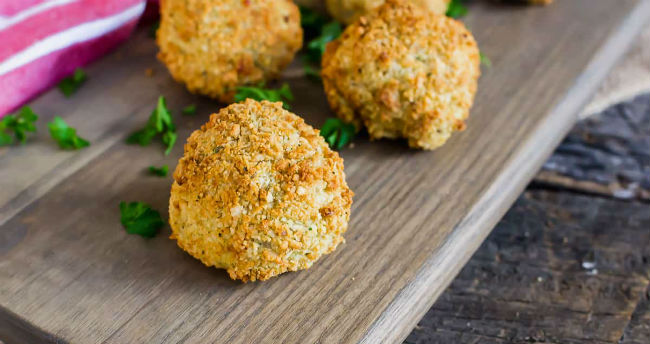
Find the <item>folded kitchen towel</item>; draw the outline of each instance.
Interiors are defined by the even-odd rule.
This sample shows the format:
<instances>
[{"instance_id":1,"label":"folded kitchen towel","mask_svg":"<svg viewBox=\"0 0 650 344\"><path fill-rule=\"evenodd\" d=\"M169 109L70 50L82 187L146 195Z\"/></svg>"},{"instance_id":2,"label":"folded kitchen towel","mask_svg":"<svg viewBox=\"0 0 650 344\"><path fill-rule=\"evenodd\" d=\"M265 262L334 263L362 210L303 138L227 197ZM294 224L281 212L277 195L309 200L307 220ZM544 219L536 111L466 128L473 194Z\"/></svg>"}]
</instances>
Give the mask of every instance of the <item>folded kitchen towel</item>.
<instances>
[{"instance_id":1,"label":"folded kitchen towel","mask_svg":"<svg viewBox=\"0 0 650 344\"><path fill-rule=\"evenodd\" d=\"M55 84L63 78L69 75L78 67L86 64L104 55L129 36L145 8L146 0L0 0L0 117L14 110L22 104Z\"/></svg>"},{"instance_id":2,"label":"folded kitchen towel","mask_svg":"<svg viewBox=\"0 0 650 344\"><path fill-rule=\"evenodd\" d=\"M142 16L142 21L147 22L151 22L155 20L159 17L159 0L147 0L147 3L146 8L143 15Z\"/></svg>"}]
</instances>

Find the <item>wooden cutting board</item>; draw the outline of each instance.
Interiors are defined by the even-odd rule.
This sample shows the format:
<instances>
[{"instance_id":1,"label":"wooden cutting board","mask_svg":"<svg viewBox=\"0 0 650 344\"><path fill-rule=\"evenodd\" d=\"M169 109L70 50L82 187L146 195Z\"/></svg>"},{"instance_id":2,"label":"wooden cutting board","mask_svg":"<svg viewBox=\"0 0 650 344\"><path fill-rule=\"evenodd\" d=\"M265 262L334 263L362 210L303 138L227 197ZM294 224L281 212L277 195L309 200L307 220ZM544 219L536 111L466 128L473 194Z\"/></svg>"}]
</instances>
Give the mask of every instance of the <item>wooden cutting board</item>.
<instances>
[{"instance_id":1,"label":"wooden cutting board","mask_svg":"<svg viewBox=\"0 0 650 344\"><path fill-rule=\"evenodd\" d=\"M171 179L148 176L144 171L148 165L169 164L172 169L183 151L180 143L167 158L157 144L146 147L124 145L125 136L144 124L159 95L165 95L175 115L181 142L222 105L187 93L155 59L156 47L144 28L119 51L88 67L89 80L73 97L66 99L55 89L30 104L41 117L38 134L26 145L0 148L0 339L6 342L145 343L305 343L400 342L462 267L576 119L576 114L650 15L650 0L559 0L550 7L504 6L485 1L477 2L464 20L475 34L483 52L492 60L492 67L484 69L467 130L454 136L445 146L433 152L410 151L402 141L371 142L362 137L343 152L348 183L356 194L346 243L305 271L289 273L265 282L243 284L229 279L224 271L208 268L179 249L168 237L169 227L153 240L127 234L119 223L119 201L146 201L166 214ZM331 114L320 86L304 79L297 63L284 74L297 97L292 109L318 128ZM55 114L63 117L93 144L80 151L59 151L44 126ZM198 106L197 116L180 116L180 109L195 102ZM155 71L152 77L144 76L147 67Z\"/></svg>"}]
</instances>

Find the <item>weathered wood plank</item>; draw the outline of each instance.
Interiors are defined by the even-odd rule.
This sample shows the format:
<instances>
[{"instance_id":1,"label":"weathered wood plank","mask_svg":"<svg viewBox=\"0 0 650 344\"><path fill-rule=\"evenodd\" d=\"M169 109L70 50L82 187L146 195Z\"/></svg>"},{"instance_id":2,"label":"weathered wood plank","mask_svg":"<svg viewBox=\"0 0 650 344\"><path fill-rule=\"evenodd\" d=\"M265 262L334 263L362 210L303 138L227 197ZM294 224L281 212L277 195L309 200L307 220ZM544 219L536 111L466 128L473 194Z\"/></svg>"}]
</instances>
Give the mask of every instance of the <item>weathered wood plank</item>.
<instances>
[{"instance_id":1,"label":"weathered wood plank","mask_svg":"<svg viewBox=\"0 0 650 344\"><path fill-rule=\"evenodd\" d=\"M650 283L650 214L650 204L636 203L565 193L566 192L529 191L518 200L444 294L438 300L406 340L410 343L479 343L488 342L521 343L533 342L556 343L613 343L619 340L639 301ZM635 336L629 332L630 342L648 343L641 334L647 333L647 314L642 315L640 304Z\"/></svg>"},{"instance_id":2,"label":"weathered wood plank","mask_svg":"<svg viewBox=\"0 0 650 344\"><path fill-rule=\"evenodd\" d=\"M206 268L176 248L164 235L148 241L128 235L120 228L117 204L122 200L141 200L166 210L170 180L145 176L141 170L151 164L174 164L182 149L178 145L169 157L162 157L161 148L124 146L121 139L133 122L143 122L150 107L128 108L136 87L149 87L144 81L129 85L113 80L111 98L74 98L88 110L124 103L114 130L80 128L80 132L114 135L102 150L79 170L72 169L52 183L4 214L5 221L0 230L0 305L44 330L71 342L317 342L396 341L403 338L477 247L574 121L573 116L650 14L650 0L587 0L558 2L557 6L540 9L478 4L467 19L493 65L482 78L468 130L452 138L446 146L434 152L413 152L398 142L357 140L355 148L343 152L349 184L357 194L346 244L307 271L288 274L263 283L241 285L228 279L224 272ZM319 125L329 114L320 88L302 79L290 81L299 101L292 107L310 123ZM191 98L164 74L161 91L176 110L187 104ZM179 140L183 140L217 105L200 98L200 116L179 122ZM140 36L131 45L131 49L151 49L152 42ZM137 68L128 70L142 70L154 61L151 55ZM21 194L37 184L23 183ZM137 114L132 123L122 124L131 114Z\"/></svg>"},{"instance_id":3,"label":"weathered wood plank","mask_svg":"<svg viewBox=\"0 0 650 344\"><path fill-rule=\"evenodd\" d=\"M633 100L617 105L601 113L578 123L543 167L544 171L535 177L535 182L544 186L555 186L590 193L611 196L623 199L635 199L650 200L650 95L642 95Z\"/></svg>"},{"instance_id":4,"label":"weathered wood plank","mask_svg":"<svg viewBox=\"0 0 650 344\"><path fill-rule=\"evenodd\" d=\"M608 191L601 193L612 199L617 196L608 186L618 181L622 173L635 176L629 179L640 184L649 174L635 173L650 168L647 150L639 149L650 131L650 97L644 94L631 101L617 105L594 117L578 123L546 163L546 168L563 172L566 183L550 183L545 180L543 186L552 186L553 192L540 191L539 175L535 177L534 190L518 201L499 224L458 277L409 336L407 343L492 342L514 343L527 340L564 343L571 342L592 343L598 341L617 342L623 332L621 343L647 343L650 338L650 306L648 290L639 299L610 292L631 287L637 292L650 282L650 253L648 246L650 234L647 230L650 205L608 201L604 205L601 198L578 197L563 190L594 193L594 188L582 189L575 187L586 180ZM633 162L624 165L634 167L627 171L615 161ZM557 203L557 198L568 200L569 208ZM593 262L594 266L586 270L582 263ZM614 145L616 150L602 149ZM552 197L541 197L547 194L556 195ZM636 221L640 216L646 221Z\"/></svg>"},{"instance_id":5,"label":"weathered wood plank","mask_svg":"<svg viewBox=\"0 0 650 344\"><path fill-rule=\"evenodd\" d=\"M621 344L646 344L650 338L650 286L649 286L633 314L630 322L626 328L620 341Z\"/></svg>"},{"instance_id":6,"label":"weathered wood plank","mask_svg":"<svg viewBox=\"0 0 650 344\"><path fill-rule=\"evenodd\" d=\"M132 130L146 121L159 95L166 95L172 104L179 104L174 110L178 110L185 104L197 102L197 98L190 95L169 77L164 67L155 61L156 48L152 39L148 37L147 30L139 30L135 37L116 52L87 67L88 81L70 98L65 98L57 89L53 89L29 104L40 117L37 126L38 134L30 136L26 145L0 147L0 220L1 224L63 180L88 163L126 136ZM57 114L78 130L79 134L93 143L88 148L73 152L61 151L50 137L46 124ZM207 99L201 99L200 103L212 108L218 106ZM154 70L153 77L145 77L145 71L148 67Z\"/></svg>"}]
</instances>

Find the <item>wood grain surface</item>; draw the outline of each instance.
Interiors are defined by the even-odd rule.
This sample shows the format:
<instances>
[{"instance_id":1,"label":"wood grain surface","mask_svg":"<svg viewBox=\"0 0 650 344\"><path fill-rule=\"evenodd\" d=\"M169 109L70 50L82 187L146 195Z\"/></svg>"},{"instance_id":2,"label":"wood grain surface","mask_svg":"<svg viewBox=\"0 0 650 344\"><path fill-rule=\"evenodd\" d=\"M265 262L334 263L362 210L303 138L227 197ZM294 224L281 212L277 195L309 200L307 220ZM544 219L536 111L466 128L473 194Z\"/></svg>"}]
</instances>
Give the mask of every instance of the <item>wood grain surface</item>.
<instances>
[{"instance_id":1,"label":"wood grain surface","mask_svg":"<svg viewBox=\"0 0 650 344\"><path fill-rule=\"evenodd\" d=\"M650 186L650 94L645 94L610 108L577 123L527 188L450 285L407 338L404 344L503 343L589 344L596 343L645 344L650 342L650 212L650 204L644 194ZM551 172L564 178L560 182L546 175Z\"/></svg>"},{"instance_id":2,"label":"wood grain surface","mask_svg":"<svg viewBox=\"0 0 650 344\"><path fill-rule=\"evenodd\" d=\"M650 307L645 306L648 314L638 314L644 307L642 300L650 283L650 246L650 204L617 200L612 198L594 197L559 190L529 189L520 197L449 287L440 297L407 339L407 344L489 343L601 344L610 343L648 343L650 339Z\"/></svg>"},{"instance_id":3,"label":"wood grain surface","mask_svg":"<svg viewBox=\"0 0 650 344\"><path fill-rule=\"evenodd\" d=\"M151 241L126 234L119 224L119 201L145 200L159 210L166 210L171 180L146 176L145 167L166 163L173 167L183 150L180 144L165 158L162 146L125 146L123 138L146 121L158 95L164 94L176 115L182 107L196 102L199 114L192 117L175 115L181 141L218 109L219 104L190 95L155 61L156 47L143 31L115 54L89 67L89 80L72 99L65 99L54 90L31 104L42 117L39 135L24 146L3 148L0 154L0 320L11 319L14 331L39 331L23 338L66 341L87 343L162 342L273 342L292 343L393 342L402 341L479 245L572 124L580 108L650 15L650 0L573 0L541 9L480 3L472 7L466 20L493 66L484 71L467 131L454 136L445 146L431 153L408 150L403 142L356 140L355 147L343 151L348 182L356 194L346 243L306 271L286 274L266 282L243 284L229 280L225 272L204 267L168 240L169 229ZM292 109L317 127L330 115L321 88L298 76L289 80L297 100ZM93 144L78 152L59 152L45 133L44 122L59 114ZM146 68L154 68L154 77L145 77ZM297 64L286 75L296 75Z\"/></svg>"}]
</instances>

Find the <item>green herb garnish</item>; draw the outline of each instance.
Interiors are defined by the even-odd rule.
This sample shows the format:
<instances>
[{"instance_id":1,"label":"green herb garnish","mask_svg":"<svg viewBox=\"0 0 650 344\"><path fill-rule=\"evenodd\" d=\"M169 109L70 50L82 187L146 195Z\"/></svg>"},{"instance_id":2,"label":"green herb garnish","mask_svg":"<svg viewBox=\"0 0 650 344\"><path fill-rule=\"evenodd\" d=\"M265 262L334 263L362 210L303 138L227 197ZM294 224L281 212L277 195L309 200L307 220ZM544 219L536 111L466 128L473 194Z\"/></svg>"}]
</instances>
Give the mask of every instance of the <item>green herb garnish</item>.
<instances>
[{"instance_id":1,"label":"green herb garnish","mask_svg":"<svg viewBox=\"0 0 650 344\"><path fill-rule=\"evenodd\" d=\"M38 120L38 117L29 106L23 106L16 114L8 115L1 119L0 120L0 146L7 145L13 143L15 137L20 143L25 143L27 138L27 132L36 132L36 128L34 123ZM13 131L13 138L11 134Z\"/></svg>"},{"instance_id":2,"label":"green herb garnish","mask_svg":"<svg viewBox=\"0 0 650 344\"><path fill-rule=\"evenodd\" d=\"M235 102L239 102L248 98L260 101L262 100L266 100L274 102L282 101L284 109L290 109L290 106L286 102L294 99L288 84L284 83L279 89L266 89L262 83L258 87L248 86L243 86L237 87L237 92L234 97Z\"/></svg>"},{"instance_id":3,"label":"green herb garnish","mask_svg":"<svg viewBox=\"0 0 650 344\"><path fill-rule=\"evenodd\" d=\"M322 78L321 77L321 73L320 68L316 66L312 63L306 58L308 56L303 56L303 68L305 76L309 79L315 82L320 82Z\"/></svg>"},{"instance_id":4,"label":"green herb garnish","mask_svg":"<svg viewBox=\"0 0 650 344\"><path fill-rule=\"evenodd\" d=\"M490 59L481 52L479 53L480 59L480 63L485 66L489 68L492 64Z\"/></svg>"},{"instance_id":5,"label":"green herb garnish","mask_svg":"<svg viewBox=\"0 0 650 344\"><path fill-rule=\"evenodd\" d=\"M308 43L307 48L307 56L309 56L311 62L317 62L319 63L325 51L327 44L340 36L342 32L342 27L340 23L336 22L332 22L325 24L322 28L320 35Z\"/></svg>"},{"instance_id":6,"label":"green herb garnish","mask_svg":"<svg viewBox=\"0 0 650 344\"><path fill-rule=\"evenodd\" d=\"M156 235L158 231L165 224L158 211L152 209L148 204L141 202L120 202L121 222L128 233L140 235L144 237L152 237Z\"/></svg>"},{"instance_id":7,"label":"green herb garnish","mask_svg":"<svg viewBox=\"0 0 650 344\"><path fill-rule=\"evenodd\" d=\"M169 169L167 165L164 165L160 167L150 166L149 165L148 170L150 174L162 177L166 177L168 173L168 169Z\"/></svg>"},{"instance_id":8,"label":"green herb garnish","mask_svg":"<svg viewBox=\"0 0 650 344\"><path fill-rule=\"evenodd\" d=\"M85 72L80 68L76 68L73 74L63 79L58 85L58 87L65 97L69 97L78 90L79 87L86 81L87 77Z\"/></svg>"},{"instance_id":9,"label":"green herb garnish","mask_svg":"<svg viewBox=\"0 0 650 344\"><path fill-rule=\"evenodd\" d=\"M158 99L157 106L152 112L147 123L144 128L132 133L127 139L126 142L130 144L138 144L142 146L146 146L150 144L153 139L156 135L161 134L161 139L164 145L166 146L165 155L168 155L177 139L177 136L171 115L166 105L165 98L161 95Z\"/></svg>"},{"instance_id":10,"label":"green herb garnish","mask_svg":"<svg viewBox=\"0 0 650 344\"><path fill-rule=\"evenodd\" d=\"M322 127L320 131L320 135L324 137L326 141L332 149L336 149L339 150L349 143L355 135L355 127L353 124L347 123L337 118L328 118Z\"/></svg>"},{"instance_id":11,"label":"green herb garnish","mask_svg":"<svg viewBox=\"0 0 650 344\"><path fill-rule=\"evenodd\" d=\"M449 3L446 13L446 16L453 18L459 18L466 15L468 11L468 10L462 2L462 0L451 0Z\"/></svg>"},{"instance_id":12,"label":"green herb garnish","mask_svg":"<svg viewBox=\"0 0 650 344\"><path fill-rule=\"evenodd\" d=\"M75 129L71 127L59 116L55 116L52 122L49 122L48 125L49 131L52 137L58 144L61 149L78 149L86 147L90 145L88 141L78 136Z\"/></svg>"},{"instance_id":13,"label":"green herb garnish","mask_svg":"<svg viewBox=\"0 0 650 344\"><path fill-rule=\"evenodd\" d=\"M167 147L164 153L166 155L168 155L173 147L177 139L177 135L176 133L171 131L168 131L163 134L162 139L163 144Z\"/></svg>"},{"instance_id":14,"label":"green herb garnish","mask_svg":"<svg viewBox=\"0 0 650 344\"><path fill-rule=\"evenodd\" d=\"M158 20L152 24L149 28L148 33L149 37L154 38L156 38L156 35L158 30L160 26L160 20Z\"/></svg>"},{"instance_id":15,"label":"green herb garnish","mask_svg":"<svg viewBox=\"0 0 650 344\"><path fill-rule=\"evenodd\" d=\"M303 66L305 75L309 78L315 81L319 81L321 77L320 74L320 66L323 54L324 54L327 44L341 35L342 31L342 27L340 23L336 22L330 22L322 26L319 36L315 38L307 44L306 54L303 57Z\"/></svg>"},{"instance_id":16,"label":"green herb garnish","mask_svg":"<svg viewBox=\"0 0 650 344\"><path fill-rule=\"evenodd\" d=\"M192 115L196 114L196 105L194 104L192 104L187 106L182 109L182 114L187 115Z\"/></svg>"},{"instance_id":17,"label":"green herb garnish","mask_svg":"<svg viewBox=\"0 0 650 344\"><path fill-rule=\"evenodd\" d=\"M303 6L299 6L301 18L301 24L305 38L305 40L310 39L320 34L322 28L327 22L327 18L319 13L309 8Z\"/></svg>"}]
</instances>

